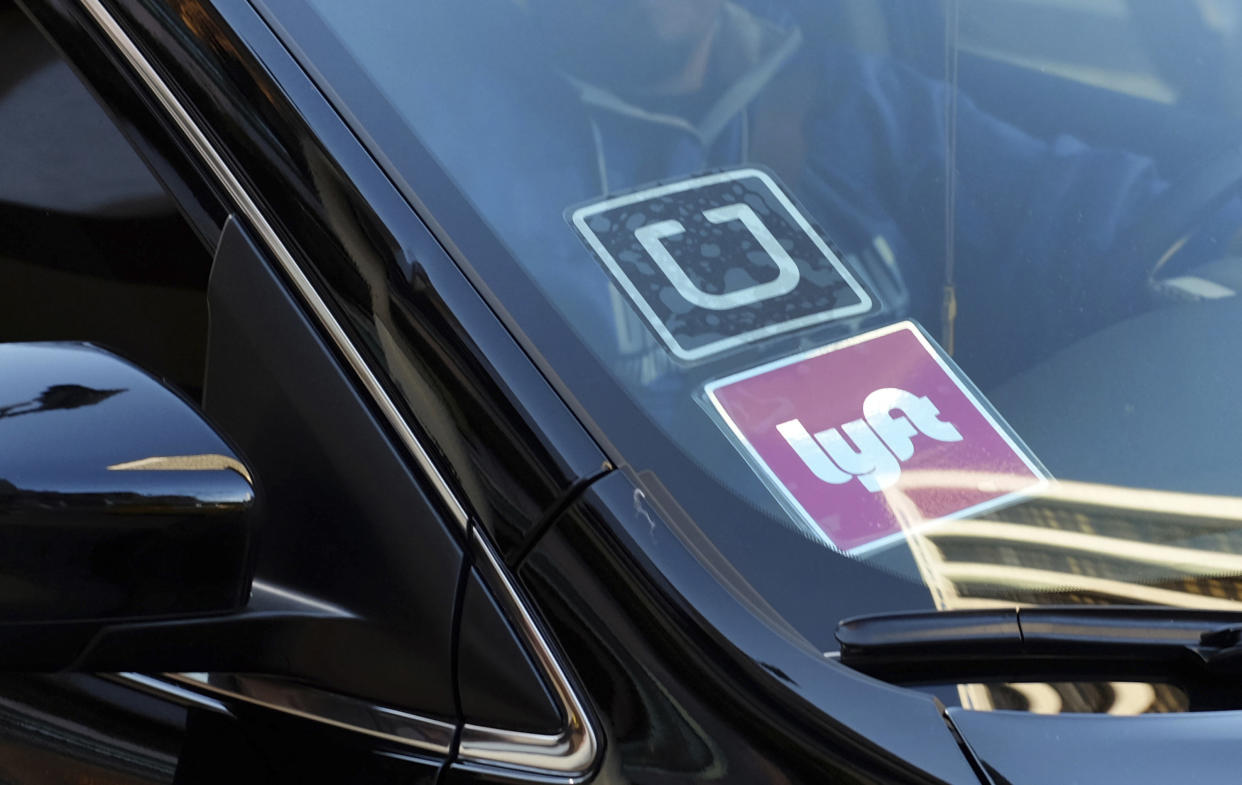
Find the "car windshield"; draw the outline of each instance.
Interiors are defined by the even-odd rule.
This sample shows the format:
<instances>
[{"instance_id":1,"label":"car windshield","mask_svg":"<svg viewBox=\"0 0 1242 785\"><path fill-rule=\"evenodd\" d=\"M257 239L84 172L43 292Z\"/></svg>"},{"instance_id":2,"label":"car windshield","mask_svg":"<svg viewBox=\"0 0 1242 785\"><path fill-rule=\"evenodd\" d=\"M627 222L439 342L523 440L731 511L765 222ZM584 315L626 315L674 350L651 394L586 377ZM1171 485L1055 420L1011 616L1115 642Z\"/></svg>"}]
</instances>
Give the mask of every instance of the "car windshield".
<instances>
[{"instance_id":1,"label":"car windshield","mask_svg":"<svg viewBox=\"0 0 1242 785\"><path fill-rule=\"evenodd\" d=\"M406 0L267 0L266 13L393 177L460 252L462 263L652 504L732 581L820 650L832 650L835 623L846 616L889 609L1068 603L1154 604L1242 610L1242 469L1239 465L1242 292L1242 0L458 0L428 4ZM997 706L1002 692L963 687L963 701ZM1143 711L1161 700L1129 697Z\"/></svg>"}]
</instances>

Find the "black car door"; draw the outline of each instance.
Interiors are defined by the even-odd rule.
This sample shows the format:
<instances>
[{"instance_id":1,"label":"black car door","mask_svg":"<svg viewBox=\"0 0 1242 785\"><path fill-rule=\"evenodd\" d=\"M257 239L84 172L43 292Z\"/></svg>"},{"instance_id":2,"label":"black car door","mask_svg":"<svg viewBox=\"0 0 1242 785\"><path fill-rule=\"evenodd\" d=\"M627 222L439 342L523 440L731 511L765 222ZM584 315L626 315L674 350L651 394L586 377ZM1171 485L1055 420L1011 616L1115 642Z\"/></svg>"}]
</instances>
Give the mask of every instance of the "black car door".
<instances>
[{"instance_id":1,"label":"black car door","mask_svg":"<svg viewBox=\"0 0 1242 785\"><path fill-rule=\"evenodd\" d=\"M461 539L449 530L362 401L253 247L234 240L242 231L221 232L217 257L181 214L174 190L160 185L58 53L14 7L0 11L0 34L5 38L4 156L1 337L5 340L91 340L127 355L195 399L203 393L206 348L212 346L211 404L218 425L253 455L267 509L256 588L351 606L368 621L352 636L287 641L283 656L300 678L260 683L234 678L229 699L216 700L176 685L197 677L5 677L0 768L7 782L79 781L88 776L117 782L306 779L431 779L446 760L458 721L452 679L451 622L463 566ZM243 289L229 277L251 276Z\"/></svg>"},{"instance_id":2,"label":"black car door","mask_svg":"<svg viewBox=\"0 0 1242 785\"><path fill-rule=\"evenodd\" d=\"M349 358L352 342L312 286L255 242L254 217L229 217L250 199L231 174L213 170L134 83L118 66L121 45L73 3L0 9L0 30L8 52L0 95L6 176L0 196L0 340L87 340L107 345L201 402L215 425L241 449L251 463L264 512L254 588L313 606L331 606L360 620L345 634L307 634L279 642L283 676L220 674L5 677L0 719L0 771L8 782L53 782L97 776L116 782L431 781L457 751L464 705L474 714L473 737L488 742L489 722L556 742L563 722L555 701L487 583L466 557L470 534L452 493L412 434L400 434L368 388L381 383ZM458 687L456 633L464 614L469 630L465 658L468 671L499 669L488 684L510 687L500 695ZM110 120L44 35L62 48L111 112Z\"/></svg>"},{"instance_id":3,"label":"black car door","mask_svg":"<svg viewBox=\"0 0 1242 785\"><path fill-rule=\"evenodd\" d=\"M224 14L197 4L138 3L115 9L89 1L22 4L29 17L76 68L141 156L134 158L114 126L25 18L10 12L5 21L60 71L56 91L78 95L76 116L51 119L67 142L58 146L65 194L86 183L72 168L129 154L128 165L96 175L104 191L120 182L143 197L123 200L130 214L6 200L12 216L38 215L51 228L27 243L28 256L2 269L11 306L0 325L3 340L92 339L136 360L196 400L250 462L263 511L253 590L350 617L345 633L290 635L258 659L279 663L280 677L262 673L85 676L48 680L13 677L11 692L28 697L13 716L38 716L50 728L89 726L89 748L115 764L117 745L151 752L141 781L160 781L171 770L178 781L429 781L450 761L542 775L577 776L593 766L596 741L562 667L502 566L504 553L523 550L604 464L601 455L413 212L393 209L393 192L317 93L299 92L299 69L282 70L276 40L245 3L225 3ZM49 744L67 776L80 773L83 744L54 729ZM24 183L37 191L55 171L33 164ZM52 235L84 250L79 256L48 251ZM15 781L46 779L18 765ZM100 728L143 728L96 737ZM16 72L12 84L32 84Z\"/></svg>"}]
</instances>

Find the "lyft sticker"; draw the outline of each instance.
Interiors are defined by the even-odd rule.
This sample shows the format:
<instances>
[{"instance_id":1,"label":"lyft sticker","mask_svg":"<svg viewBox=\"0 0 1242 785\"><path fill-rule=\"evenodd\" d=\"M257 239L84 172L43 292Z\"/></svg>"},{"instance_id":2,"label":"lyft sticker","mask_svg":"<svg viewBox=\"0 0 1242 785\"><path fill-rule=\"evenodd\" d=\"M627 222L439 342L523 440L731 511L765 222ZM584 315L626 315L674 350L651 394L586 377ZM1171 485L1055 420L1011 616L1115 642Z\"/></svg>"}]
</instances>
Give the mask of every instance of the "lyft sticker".
<instances>
[{"instance_id":1,"label":"lyft sticker","mask_svg":"<svg viewBox=\"0 0 1242 785\"><path fill-rule=\"evenodd\" d=\"M874 309L872 296L822 239L770 175L758 169L740 169L650 188L579 208L570 217L575 228L672 354L683 360L697 360L766 337L823 322L865 314Z\"/></svg>"},{"instance_id":2,"label":"lyft sticker","mask_svg":"<svg viewBox=\"0 0 1242 785\"><path fill-rule=\"evenodd\" d=\"M1045 471L978 395L969 388L915 323L907 321L725 378L707 385L707 395L744 451L788 509L807 530L837 549L857 556L895 542L929 522L977 514L1029 494L1046 481Z\"/></svg>"}]
</instances>

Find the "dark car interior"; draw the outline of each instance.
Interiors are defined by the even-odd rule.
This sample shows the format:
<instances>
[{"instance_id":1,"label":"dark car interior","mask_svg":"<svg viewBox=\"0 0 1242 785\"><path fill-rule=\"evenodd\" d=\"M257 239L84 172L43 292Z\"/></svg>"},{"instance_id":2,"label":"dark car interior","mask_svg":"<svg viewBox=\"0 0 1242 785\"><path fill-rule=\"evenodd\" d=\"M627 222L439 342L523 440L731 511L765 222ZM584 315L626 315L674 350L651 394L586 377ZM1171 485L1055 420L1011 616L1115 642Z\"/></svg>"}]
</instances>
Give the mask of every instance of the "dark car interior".
<instances>
[{"instance_id":1,"label":"dark car interior","mask_svg":"<svg viewBox=\"0 0 1242 785\"><path fill-rule=\"evenodd\" d=\"M1170 187L1156 214L1121 236L1125 247L1107 250L1154 266L1168 248L1237 190L1236 131L1242 127L1237 104L1226 91L1188 90L1186 78L1162 58L1148 59L1151 41L1215 51L1217 32L1196 22L1197 7L1164 4L1153 17L1153 3L999 2L995 0L954 0L916 5L895 0L738 0L749 9L777 22L798 22L809 41L862 48L879 56L897 58L932 81L952 79L945 43L951 43L962 93L1002 120L1044 140L1069 135L1094 147L1132 151L1154 160ZM977 369L964 369L1056 478L1126 487L1233 496L1242 494L1230 452L1242 434L1229 400L1242 379L1236 362L1222 361L1222 338L1236 332L1242 301L1232 296L1213 301L1155 300L1143 312L1113 322L1046 357L1017 356L1017 372L985 383ZM719 450L706 462L689 449L684 464L671 457L677 446L709 443L718 436L714 425L689 408L654 458L630 458L657 462L670 486L707 468L705 480L683 495L694 500L744 497L764 515L771 496L762 490L726 497L721 488L735 490L753 479L731 449ZM759 566L753 579L767 598L781 597L782 611L832 640L828 615L805 603L805 587ZM555 81L542 78L533 55L505 72L516 83L511 93L553 115L565 100ZM741 564L754 553L752 528L721 523L713 534ZM790 572L822 576L825 596L837 586L843 567L818 553ZM440 78L401 86L426 106L460 74L455 69ZM428 72L451 61L430 44L415 51ZM1217 275L1229 285L1239 266L1222 244ZM428 28L439 32L458 12L443 6ZM487 54L503 59L507 53L496 47L469 63L483 74ZM1198 42L1174 41L1170 16L1179 16L1178 29ZM985 586L979 590L1010 599L1009 587ZM530 144L552 161L563 151ZM566 134L590 132L565 123ZM513 11L515 6L499 2L489 7ZM454 126L447 133L459 138L464 132Z\"/></svg>"},{"instance_id":2,"label":"dark car interior","mask_svg":"<svg viewBox=\"0 0 1242 785\"><path fill-rule=\"evenodd\" d=\"M945 53L949 40L958 46L958 82L965 94L993 114L1045 139L1065 132L1092 144L1140 152L1161 161L1172 175L1189 163L1185 141L1187 125L1197 126L1198 151L1217 150L1236 140L1242 119L1238 90L1213 75L1228 68L1229 48L1222 35L1208 26L1202 13L1186 6L1154 0L1126 0L1120 17L1108 17L1063 3L1007 4L1003 14L990 13L991 0L950 0L912 5L895 0L835 0L827 3L795 0L782 4L809 29L822 30L827 38L847 36L851 44L881 55L898 58L931 79L945 79L950 65ZM1176 112L1170 112L1167 103L1137 89L1120 90L1103 83L1091 84L1069 75L1070 68L1047 67L1058 62L1063 66L1093 67L1118 73L1141 73L1166 83L1175 96ZM776 4L769 0L751 0L745 4L770 17ZM1175 55L1188 50L1203 53L1194 59Z\"/></svg>"},{"instance_id":3,"label":"dark car interior","mask_svg":"<svg viewBox=\"0 0 1242 785\"><path fill-rule=\"evenodd\" d=\"M173 201L75 73L24 14L9 2L0 6L0 152L0 341L88 340L121 352L197 399L201 393L207 333L206 288L211 256L177 211Z\"/></svg>"},{"instance_id":4,"label":"dark car interior","mask_svg":"<svg viewBox=\"0 0 1242 785\"><path fill-rule=\"evenodd\" d=\"M956 80L964 94L989 113L1045 140L1068 134L1095 147L1128 150L1152 158L1171 185L1169 194L1139 225L1123 251L1155 261L1180 238L1194 235L1199 220L1238 192L1241 178L1242 100L1232 80L1224 79L1237 49L1198 9L1161 0L1127 0L1113 16L1065 3L1006 3L1005 13L992 13L989 0L954 0L910 5L897 0L776 3L750 0L752 10L771 16L776 5L830 39L842 28L852 44L902 61L932 80ZM1229 393L1240 381L1236 363L1221 361L1219 345L1203 339L1235 333L1242 306L1235 296L1211 302L1161 301L1150 311L1091 336L985 392L1057 477L1130 486L1235 495L1242 491L1229 452L1242 434L1206 413L1227 410ZM1222 246L1219 258L1192 271L1237 292L1242 290L1236 251ZM1160 454L1142 449L1147 427L1162 433ZM950 41L956 46L955 63L945 53ZM1187 438L1186 433L1213 434L1213 438Z\"/></svg>"}]
</instances>

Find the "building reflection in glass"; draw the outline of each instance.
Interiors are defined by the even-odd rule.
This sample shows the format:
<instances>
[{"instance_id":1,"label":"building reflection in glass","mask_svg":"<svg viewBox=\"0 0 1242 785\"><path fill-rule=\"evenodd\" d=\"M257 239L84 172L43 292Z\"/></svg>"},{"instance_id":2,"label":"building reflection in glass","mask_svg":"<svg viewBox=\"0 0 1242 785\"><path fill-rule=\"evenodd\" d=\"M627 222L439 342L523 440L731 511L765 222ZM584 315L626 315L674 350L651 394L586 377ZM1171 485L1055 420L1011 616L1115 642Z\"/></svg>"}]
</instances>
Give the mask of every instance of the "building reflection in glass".
<instances>
[{"instance_id":1,"label":"building reflection in glass","mask_svg":"<svg viewBox=\"0 0 1242 785\"><path fill-rule=\"evenodd\" d=\"M926 523L919 521L904 491L922 488L1005 488L1006 476L961 472L908 472L900 490L891 491L889 501L901 516L918 568L939 609L1066 604L1134 604L1242 611L1242 499L1062 481L1050 482L1034 496L975 518ZM1112 683L976 684L958 686L963 705L974 709L1013 709L1044 713L1088 712L1126 714L1187 710L1186 695L1173 685L1116 682Z\"/></svg>"}]
</instances>

